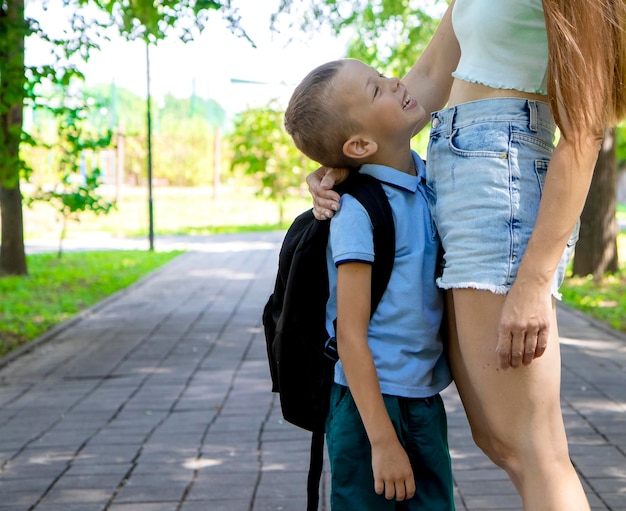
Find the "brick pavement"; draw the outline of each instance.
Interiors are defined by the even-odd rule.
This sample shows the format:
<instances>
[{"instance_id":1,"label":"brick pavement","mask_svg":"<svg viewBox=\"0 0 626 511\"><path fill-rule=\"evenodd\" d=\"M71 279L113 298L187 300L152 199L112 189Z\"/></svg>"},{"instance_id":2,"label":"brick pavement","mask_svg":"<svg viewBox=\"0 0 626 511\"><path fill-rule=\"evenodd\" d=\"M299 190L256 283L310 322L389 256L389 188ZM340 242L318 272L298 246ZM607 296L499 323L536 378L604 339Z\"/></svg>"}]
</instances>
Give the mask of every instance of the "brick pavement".
<instances>
[{"instance_id":1,"label":"brick pavement","mask_svg":"<svg viewBox=\"0 0 626 511\"><path fill-rule=\"evenodd\" d=\"M271 392L259 313L272 287L281 237L280 233L196 238L187 252L153 274L51 332L29 352L3 360L0 370L0 511L304 511L309 434L281 421L279 405ZM573 460L588 491L594 511L626 511L626 338L600 326L579 314L562 308L559 312L563 349L563 404ZM447 389L443 395L448 409L458 511L520 510L520 501L504 474L492 465L473 444L455 388Z\"/></svg>"}]
</instances>

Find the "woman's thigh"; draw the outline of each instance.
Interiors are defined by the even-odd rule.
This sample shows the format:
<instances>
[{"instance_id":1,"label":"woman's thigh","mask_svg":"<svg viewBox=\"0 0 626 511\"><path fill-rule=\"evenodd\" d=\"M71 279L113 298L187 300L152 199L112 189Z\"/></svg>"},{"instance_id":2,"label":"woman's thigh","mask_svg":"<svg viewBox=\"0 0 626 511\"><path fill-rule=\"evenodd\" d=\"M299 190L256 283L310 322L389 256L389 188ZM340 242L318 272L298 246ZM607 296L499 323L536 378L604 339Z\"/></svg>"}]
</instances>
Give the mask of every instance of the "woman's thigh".
<instances>
[{"instance_id":1,"label":"woman's thigh","mask_svg":"<svg viewBox=\"0 0 626 511\"><path fill-rule=\"evenodd\" d=\"M558 456L567 456L567 446L560 405L560 352L556 316L553 317L548 348L542 356L534 360L529 366L505 370L499 369L496 356L497 328L501 308L506 296L473 289L456 289L452 291L455 322L457 333L450 338L450 358L454 378L465 408L477 444L497 463L513 470L521 467L512 465L521 463L526 467L536 466L543 459Z\"/></svg>"}]
</instances>

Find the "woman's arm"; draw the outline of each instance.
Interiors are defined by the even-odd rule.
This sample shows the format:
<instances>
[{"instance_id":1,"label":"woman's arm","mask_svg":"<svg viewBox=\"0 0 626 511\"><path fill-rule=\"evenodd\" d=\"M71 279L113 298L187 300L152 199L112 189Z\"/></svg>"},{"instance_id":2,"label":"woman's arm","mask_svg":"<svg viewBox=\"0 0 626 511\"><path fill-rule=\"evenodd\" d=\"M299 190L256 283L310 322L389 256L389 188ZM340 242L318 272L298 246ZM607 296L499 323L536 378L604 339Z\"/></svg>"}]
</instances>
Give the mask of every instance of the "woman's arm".
<instances>
[{"instance_id":1,"label":"woman's arm","mask_svg":"<svg viewBox=\"0 0 626 511\"><path fill-rule=\"evenodd\" d=\"M402 80L411 95L419 101L423 106L427 115L416 128L415 133L419 132L430 120L430 113L444 107L448 100L453 80L452 73L457 66L460 55L460 49L452 27L452 21L451 17L454 4L453 0L447 9L429 44L410 70ZM306 179L314 204L314 215L320 220L331 218L339 208L339 195L331 189L345 178L348 172L344 169L331 169L322 167L308 175Z\"/></svg>"},{"instance_id":2,"label":"woman's arm","mask_svg":"<svg viewBox=\"0 0 626 511\"><path fill-rule=\"evenodd\" d=\"M372 467L376 494L384 494L387 499L405 500L412 497L415 492L414 478L408 457L400 442L386 409L381 392L375 366L368 342L368 328L370 319L371 281L371 265L357 262L341 264L338 268L337 295L337 339L338 353L353 397L370 441L372 453Z\"/></svg>"},{"instance_id":3,"label":"woman's arm","mask_svg":"<svg viewBox=\"0 0 626 511\"><path fill-rule=\"evenodd\" d=\"M600 146L601 138L589 135L585 137L567 139L561 138L550 161L536 223L518 271L517 277L504 303L500 319L497 350L499 364L502 369L530 364L534 358L541 356L547 347L552 309L551 286L553 277L568 240L582 211L587 196Z\"/></svg>"},{"instance_id":4,"label":"woman's arm","mask_svg":"<svg viewBox=\"0 0 626 511\"><path fill-rule=\"evenodd\" d=\"M455 1L453 0L448 7L429 43L423 52L402 80L410 94L422 104L427 114L423 122L414 133L418 133L430 120L430 114L445 107L448 101L453 81L452 73L456 68L461 54L459 45L453 30L452 21L452 12Z\"/></svg>"}]
</instances>

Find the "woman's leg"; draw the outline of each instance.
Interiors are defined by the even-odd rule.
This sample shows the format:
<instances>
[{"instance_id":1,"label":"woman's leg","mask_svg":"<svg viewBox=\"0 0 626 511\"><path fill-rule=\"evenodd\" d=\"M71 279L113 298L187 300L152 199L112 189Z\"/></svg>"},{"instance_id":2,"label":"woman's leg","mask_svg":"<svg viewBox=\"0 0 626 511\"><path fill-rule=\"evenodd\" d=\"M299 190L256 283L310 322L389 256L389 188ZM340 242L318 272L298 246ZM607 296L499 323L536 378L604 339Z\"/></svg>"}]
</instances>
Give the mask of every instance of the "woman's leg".
<instances>
[{"instance_id":1,"label":"woman's leg","mask_svg":"<svg viewBox=\"0 0 626 511\"><path fill-rule=\"evenodd\" d=\"M453 375L469 421L476 444L488 455L491 460L506 471L520 494L526 511L577 511L590 510L578 477L570 461L560 405L560 349L555 314L553 318L548 349L543 356L533 361L530 366L503 371L498 369L495 350L497 342L497 326L504 296L473 289L455 289L448 297L452 299L458 338L451 334L450 355Z\"/></svg>"}]
</instances>

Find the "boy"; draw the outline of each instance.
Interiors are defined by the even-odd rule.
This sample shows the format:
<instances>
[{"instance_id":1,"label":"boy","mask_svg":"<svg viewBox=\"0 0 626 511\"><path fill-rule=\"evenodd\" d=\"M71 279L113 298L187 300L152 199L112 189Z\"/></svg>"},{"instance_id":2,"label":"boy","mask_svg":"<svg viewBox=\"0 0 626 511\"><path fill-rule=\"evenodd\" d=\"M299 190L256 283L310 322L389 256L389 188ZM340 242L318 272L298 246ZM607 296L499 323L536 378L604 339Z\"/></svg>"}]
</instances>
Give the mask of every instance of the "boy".
<instances>
[{"instance_id":1,"label":"boy","mask_svg":"<svg viewBox=\"0 0 626 511\"><path fill-rule=\"evenodd\" d=\"M338 354L326 431L332 481L331 504L334 511L393 510L449 511L454 509L452 479L445 410L439 394L451 381L439 332L443 311L443 299L435 284L439 243L427 206L423 161L410 148L410 141L425 112L397 78L387 78L358 60L347 59L327 63L313 70L295 90L285 113L285 127L299 149L307 156L325 166L355 169L379 179L391 204L396 232L396 258L387 290L370 321L371 265L374 259L372 226L366 210L349 194L342 195L340 209L331 220L327 257L329 270L330 296L327 306L327 330L337 338ZM332 322L337 317L337 332Z\"/></svg>"}]
</instances>

